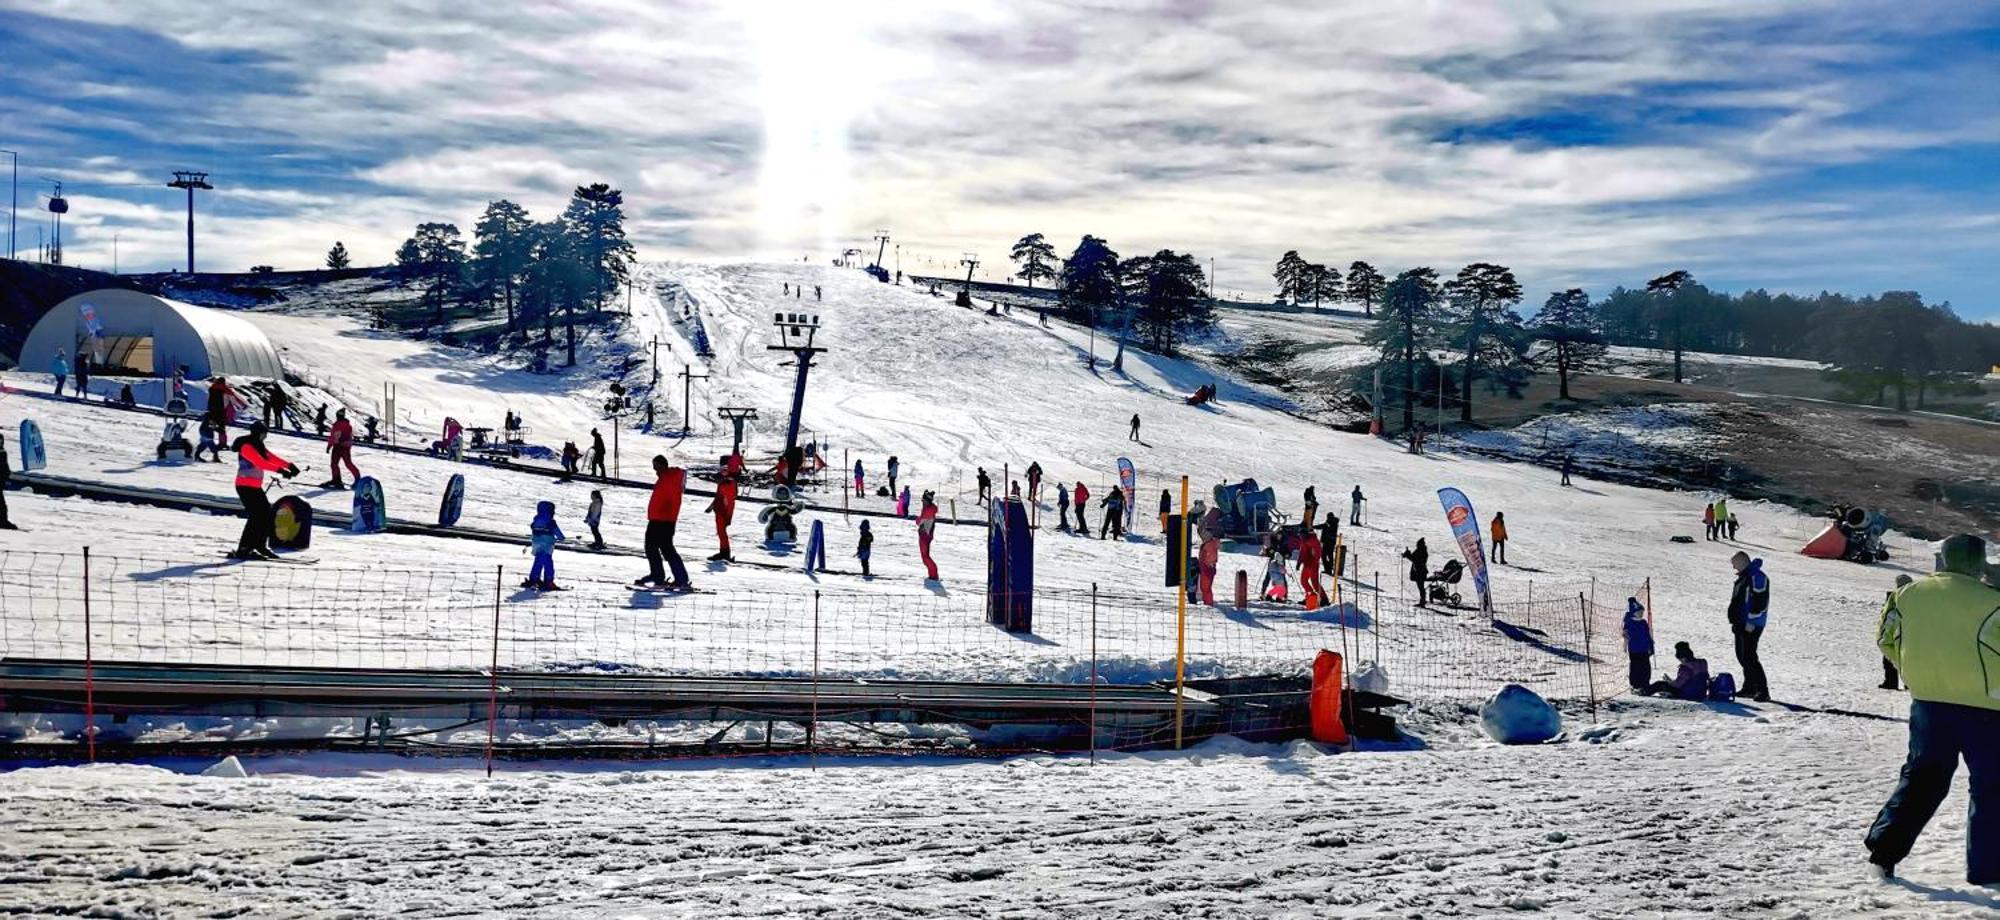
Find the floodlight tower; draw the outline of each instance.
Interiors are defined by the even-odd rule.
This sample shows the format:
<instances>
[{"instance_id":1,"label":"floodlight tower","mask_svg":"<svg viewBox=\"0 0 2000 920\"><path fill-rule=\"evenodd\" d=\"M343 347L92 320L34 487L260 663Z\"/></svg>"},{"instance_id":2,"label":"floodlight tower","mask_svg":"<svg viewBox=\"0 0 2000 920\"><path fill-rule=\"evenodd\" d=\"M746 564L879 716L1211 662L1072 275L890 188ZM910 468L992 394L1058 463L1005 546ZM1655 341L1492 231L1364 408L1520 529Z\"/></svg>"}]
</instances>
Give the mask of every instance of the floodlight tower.
<instances>
[{"instance_id":1,"label":"floodlight tower","mask_svg":"<svg viewBox=\"0 0 2000 920\"><path fill-rule=\"evenodd\" d=\"M185 189L187 193L187 221L186 228L187 250L187 272L192 275L195 269L194 248L194 235L195 189L212 190L213 186L207 182L207 172L176 171L174 181L167 183L168 187Z\"/></svg>"},{"instance_id":2,"label":"floodlight tower","mask_svg":"<svg viewBox=\"0 0 2000 920\"><path fill-rule=\"evenodd\" d=\"M815 356L829 349L814 346L814 338L820 327L819 316L799 313L779 313L774 315L774 323L778 331L779 343L766 348L772 351L791 351L795 356L797 372L791 412L786 435L785 453L788 457L797 444L809 371Z\"/></svg>"},{"instance_id":3,"label":"floodlight tower","mask_svg":"<svg viewBox=\"0 0 2000 920\"><path fill-rule=\"evenodd\" d=\"M62 182L51 180L53 184L53 190L47 206L53 217L53 241L49 250L49 263L56 265L62 265L62 250L61 229L62 215L68 212L69 204L63 195Z\"/></svg>"}]
</instances>

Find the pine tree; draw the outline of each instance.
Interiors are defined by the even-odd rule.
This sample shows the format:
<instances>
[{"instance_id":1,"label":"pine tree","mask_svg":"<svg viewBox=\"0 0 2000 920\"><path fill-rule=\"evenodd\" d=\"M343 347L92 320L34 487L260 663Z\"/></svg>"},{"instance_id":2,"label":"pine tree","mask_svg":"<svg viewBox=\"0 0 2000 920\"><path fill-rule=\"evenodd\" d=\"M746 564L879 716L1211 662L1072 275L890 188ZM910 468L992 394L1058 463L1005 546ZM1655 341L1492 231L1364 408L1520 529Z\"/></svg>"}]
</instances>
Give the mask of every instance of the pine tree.
<instances>
[{"instance_id":1,"label":"pine tree","mask_svg":"<svg viewBox=\"0 0 2000 920\"><path fill-rule=\"evenodd\" d=\"M1342 278L1338 270L1330 266L1314 264L1312 269L1308 293L1313 299L1315 310L1318 310L1323 302L1339 303L1344 296Z\"/></svg>"},{"instance_id":2,"label":"pine tree","mask_svg":"<svg viewBox=\"0 0 2000 920\"><path fill-rule=\"evenodd\" d=\"M1121 266L1118 254L1102 240L1086 234L1063 265L1059 278L1059 303L1065 316L1074 321L1096 326L1100 312L1119 304L1121 296Z\"/></svg>"},{"instance_id":3,"label":"pine tree","mask_svg":"<svg viewBox=\"0 0 2000 920\"><path fill-rule=\"evenodd\" d=\"M1373 266L1364 261L1354 261L1350 266L1345 287L1346 296L1349 301L1361 304L1364 308L1364 314L1372 317L1372 308L1384 294L1385 286L1385 279Z\"/></svg>"},{"instance_id":4,"label":"pine tree","mask_svg":"<svg viewBox=\"0 0 2000 920\"><path fill-rule=\"evenodd\" d=\"M450 294L458 289L463 281L466 258L465 244L455 223L427 222L418 225L416 232L399 247L397 255L399 269L407 276L423 280L428 284L424 300L434 307L434 324L441 326L445 323L445 305Z\"/></svg>"},{"instance_id":5,"label":"pine tree","mask_svg":"<svg viewBox=\"0 0 2000 920\"><path fill-rule=\"evenodd\" d=\"M1295 249L1285 252L1276 265L1273 276L1278 288L1276 298L1281 303L1289 301L1295 305L1302 301L1302 293L1305 289L1308 264Z\"/></svg>"},{"instance_id":6,"label":"pine tree","mask_svg":"<svg viewBox=\"0 0 2000 920\"><path fill-rule=\"evenodd\" d=\"M1053 246L1046 242L1042 233L1032 233L1020 239L1011 250L1011 259L1020 265L1017 275L1026 281L1029 288L1033 289L1036 279L1052 280L1057 277L1056 263L1057 259Z\"/></svg>"},{"instance_id":7,"label":"pine tree","mask_svg":"<svg viewBox=\"0 0 2000 920\"><path fill-rule=\"evenodd\" d=\"M325 264L328 269L335 270L345 270L351 266L351 260L348 252L343 242L337 240L326 255Z\"/></svg>"},{"instance_id":8,"label":"pine tree","mask_svg":"<svg viewBox=\"0 0 2000 920\"><path fill-rule=\"evenodd\" d=\"M535 226L527 211L516 203L503 199L490 202L475 226L476 242L473 249L473 273L476 280L489 291L497 288L504 297L505 320L504 334L515 332L516 306L516 289L529 263L533 241L530 230Z\"/></svg>"},{"instance_id":9,"label":"pine tree","mask_svg":"<svg viewBox=\"0 0 2000 920\"><path fill-rule=\"evenodd\" d=\"M570 316L592 289L591 273L580 251L579 241L564 222L558 220L533 224L526 232L526 246L529 256L520 287L520 319L522 332L539 320L542 328L541 349L552 345L554 317L558 311Z\"/></svg>"},{"instance_id":10,"label":"pine tree","mask_svg":"<svg viewBox=\"0 0 2000 920\"><path fill-rule=\"evenodd\" d=\"M1647 285L1647 292L1656 302L1665 301L1665 308L1671 312L1670 326L1672 337L1674 383L1679 384L1684 382L1683 361L1686 339L1686 303L1679 295L1680 291L1694 280L1692 275L1684 270L1677 270L1668 274L1654 278Z\"/></svg>"},{"instance_id":11,"label":"pine tree","mask_svg":"<svg viewBox=\"0 0 2000 920\"><path fill-rule=\"evenodd\" d=\"M577 249L590 281L590 306L601 310L607 290L614 290L627 279L634 250L626 238L623 226L622 193L603 182L577 187L561 220L576 240ZM571 304L566 311L566 363L573 366L576 361L576 305Z\"/></svg>"},{"instance_id":12,"label":"pine tree","mask_svg":"<svg viewBox=\"0 0 2000 920\"><path fill-rule=\"evenodd\" d=\"M1535 358L1543 364L1553 364L1559 379L1559 399L1571 400L1570 383L1572 376L1601 368L1605 360L1606 348L1601 312L1582 289L1573 288L1551 294L1528 324L1543 345Z\"/></svg>"},{"instance_id":13,"label":"pine tree","mask_svg":"<svg viewBox=\"0 0 2000 920\"><path fill-rule=\"evenodd\" d=\"M1128 295L1135 308L1134 316L1140 331L1158 354L1173 355L1176 338L1207 328L1214 323L1213 305L1206 292L1204 271L1192 256L1163 249L1152 255L1128 260L1124 266Z\"/></svg>"},{"instance_id":14,"label":"pine tree","mask_svg":"<svg viewBox=\"0 0 2000 920\"><path fill-rule=\"evenodd\" d=\"M1519 369L1523 338L1515 333L1518 321L1510 309L1521 300L1522 290L1509 268L1489 263L1476 263L1465 266L1445 287L1445 293L1454 309L1456 322L1462 328L1465 347L1460 390L1461 422L1471 422L1473 418L1473 383L1480 374L1482 363L1506 375ZM1519 388L1510 385L1510 392Z\"/></svg>"},{"instance_id":15,"label":"pine tree","mask_svg":"<svg viewBox=\"0 0 2000 920\"><path fill-rule=\"evenodd\" d=\"M1392 379L1400 378L1399 398L1402 405L1403 428L1406 433L1414 430L1414 404L1420 394L1418 373L1420 360L1428 367L1433 365L1428 351L1439 343L1437 310L1443 294L1435 272L1426 266L1404 271L1384 287L1381 295L1384 313L1364 336L1363 342L1377 348L1379 356L1377 362L1359 370L1362 374L1379 369Z\"/></svg>"}]
</instances>

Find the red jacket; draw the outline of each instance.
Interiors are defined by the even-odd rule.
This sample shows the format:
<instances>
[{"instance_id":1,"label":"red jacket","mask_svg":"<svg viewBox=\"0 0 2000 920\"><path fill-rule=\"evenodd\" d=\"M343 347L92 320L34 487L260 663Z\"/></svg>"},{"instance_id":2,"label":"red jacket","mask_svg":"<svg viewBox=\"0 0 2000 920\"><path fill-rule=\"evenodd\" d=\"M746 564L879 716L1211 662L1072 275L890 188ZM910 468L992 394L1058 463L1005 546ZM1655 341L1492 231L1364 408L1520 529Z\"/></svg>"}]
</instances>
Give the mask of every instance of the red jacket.
<instances>
[{"instance_id":1,"label":"red jacket","mask_svg":"<svg viewBox=\"0 0 2000 920\"><path fill-rule=\"evenodd\" d=\"M281 471L289 467L289 463L266 449L262 449L245 439L238 449L239 466L234 482L237 487L264 488L264 473Z\"/></svg>"},{"instance_id":2,"label":"red jacket","mask_svg":"<svg viewBox=\"0 0 2000 920\"><path fill-rule=\"evenodd\" d=\"M671 468L660 475L653 489L648 507L648 520L655 522L677 522L683 495L686 471L681 468Z\"/></svg>"},{"instance_id":3,"label":"red jacket","mask_svg":"<svg viewBox=\"0 0 2000 920\"><path fill-rule=\"evenodd\" d=\"M329 431L327 443L330 448L337 449L347 446L352 442L353 437L352 424L343 418L334 422Z\"/></svg>"},{"instance_id":4,"label":"red jacket","mask_svg":"<svg viewBox=\"0 0 2000 920\"><path fill-rule=\"evenodd\" d=\"M1079 481L1073 490L1072 496L1075 504L1082 505L1086 504L1089 498L1090 494L1087 488Z\"/></svg>"}]
</instances>

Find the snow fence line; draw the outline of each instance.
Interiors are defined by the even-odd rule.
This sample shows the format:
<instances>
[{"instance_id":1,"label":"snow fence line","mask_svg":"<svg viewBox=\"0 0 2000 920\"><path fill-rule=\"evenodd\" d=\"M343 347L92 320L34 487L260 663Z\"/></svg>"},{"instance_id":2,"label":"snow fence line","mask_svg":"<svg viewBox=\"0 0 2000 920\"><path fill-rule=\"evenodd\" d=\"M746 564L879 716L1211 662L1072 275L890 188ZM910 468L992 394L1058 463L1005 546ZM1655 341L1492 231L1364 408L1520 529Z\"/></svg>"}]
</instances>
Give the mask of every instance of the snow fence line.
<instances>
[{"instance_id":1,"label":"snow fence line","mask_svg":"<svg viewBox=\"0 0 2000 920\"><path fill-rule=\"evenodd\" d=\"M1034 591L1032 632L1010 633L986 621L986 596L969 590L946 596L833 590L754 590L661 594L607 581L580 581L557 593L522 588L523 568L436 570L184 560L0 551L0 657L166 664L435 670L583 671L656 675L794 677L1143 685L1173 679L1180 647L1189 679L1305 676L1321 648L1343 653L1348 680L1411 702L1477 703L1505 683L1518 683L1553 701L1595 705L1627 689L1621 624L1625 596L1648 597L1642 585L1625 592L1540 588L1536 600L1496 603L1494 610L1417 608L1358 578L1339 578L1334 602L1316 610L1253 601L1245 610L1188 603L1183 631L1171 589L1146 594L1066 588Z\"/></svg>"}]
</instances>

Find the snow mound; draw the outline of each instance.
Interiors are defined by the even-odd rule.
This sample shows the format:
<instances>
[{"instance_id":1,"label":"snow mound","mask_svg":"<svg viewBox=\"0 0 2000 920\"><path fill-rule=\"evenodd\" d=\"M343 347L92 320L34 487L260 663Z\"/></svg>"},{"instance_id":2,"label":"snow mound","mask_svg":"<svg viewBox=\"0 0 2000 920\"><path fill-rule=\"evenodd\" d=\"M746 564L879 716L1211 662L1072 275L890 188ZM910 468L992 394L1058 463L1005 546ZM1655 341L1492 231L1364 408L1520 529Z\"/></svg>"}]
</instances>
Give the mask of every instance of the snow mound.
<instances>
[{"instance_id":1,"label":"snow mound","mask_svg":"<svg viewBox=\"0 0 2000 920\"><path fill-rule=\"evenodd\" d=\"M1388 695L1390 688L1390 681L1387 669L1375 661L1363 661L1356 666L1351 678L1351 684L1355 690Z\"/></svg>"},{"instance_id":2,"label":"snow mound","mask_svg":"<svg viewBox=\"0 0 2000 920\"><path fill-rule=\"evenodd\" d=\"M1560 731L1560 717L1552 705L1528 688L1511 683L1504 686L1483 704L1480 711L1482 728L1489 737L1504 744L1531 744L1543 742L1555 737Z\"/></svg>"},{"instance_id":3,"label":"snow mound","mask_svg":"<svg viewBox=\"0 0 2000 920\"><path fill-rule=\"evenodd\" d=\"M249 774L236 756L230 755L201 771L202 776L233 778L246 778Z\"/></svg>"}]
</instances>

